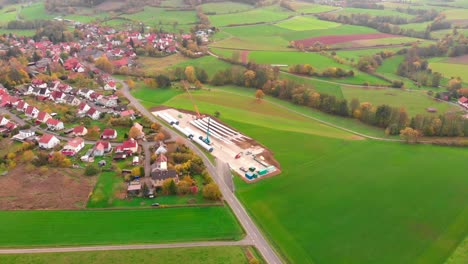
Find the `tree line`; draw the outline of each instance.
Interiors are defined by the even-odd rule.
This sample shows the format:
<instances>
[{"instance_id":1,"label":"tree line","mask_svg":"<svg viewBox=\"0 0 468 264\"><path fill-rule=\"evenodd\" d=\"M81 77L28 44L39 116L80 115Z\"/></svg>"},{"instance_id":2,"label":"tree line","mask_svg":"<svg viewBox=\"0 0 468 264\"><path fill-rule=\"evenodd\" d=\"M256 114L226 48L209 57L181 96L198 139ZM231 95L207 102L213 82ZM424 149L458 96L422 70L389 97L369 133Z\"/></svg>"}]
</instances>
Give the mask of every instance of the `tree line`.
<instances>
[{"instance_id":1,"label":"tree line","mask_svg":"<svg viewBox=\"0 0 468 264\"><path fill-rule=\"evenodd\" d=\"M321 77L336 78L353 77L354 75L354 71L352 70L347 70L337 67L329 67L324 70L320 72L315 69L309 64L297 64L289 67L288 71L291 73Z\"/></svg>"}]
</instances>

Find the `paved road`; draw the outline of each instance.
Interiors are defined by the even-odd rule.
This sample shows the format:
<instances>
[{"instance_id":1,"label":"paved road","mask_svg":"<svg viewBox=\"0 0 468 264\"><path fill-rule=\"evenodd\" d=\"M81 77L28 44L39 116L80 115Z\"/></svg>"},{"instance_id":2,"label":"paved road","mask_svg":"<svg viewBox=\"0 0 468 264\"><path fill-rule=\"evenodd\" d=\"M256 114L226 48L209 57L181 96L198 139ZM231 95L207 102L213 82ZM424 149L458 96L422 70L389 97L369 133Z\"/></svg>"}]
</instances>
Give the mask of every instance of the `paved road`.
<instances>
[{"instance_id":1,"label":"paved road","mask_svg":"<svg viewBox=\"0 0 468 264\"><path fill-rule=\"evenodd\" d=\"M253 245L258 249L267 263L274 264L282 263L282 261L274 250L269 244L253 221L247 213L241 203L228 187L224 180L223 174L227 171L226 168L227 165L221 162L217 162L216 168L204 153L195 144L179 135L171 129L169 129L167 124L156 119L156 117L145 108L140 103L131 93L127 85L124 81L116 80L116 82L120 82L122 85L121 93L129 100L131 105L153 122L157 122L164 126L172 138L183 138L185 144L191 148L197 155L201 157L206 165L208 171L215 181L219 186L224 198L231 208L246 232L246 239L251 240Z\"/></svg>"},{"instance_id":2,"label":"paved road","mask_svg":"<svg viewBox=\"0 0 468 264\"><path fill-rule=\"evenodd\" d=\"M17 254L40 253L72 252L95 251L127 250L144 249L152 249L175 248L198 247L223 246L241 246L252 245L250 240L245 240L238 241L212 241L202 242L186 243L164 244L151 244L129 245L98 246L70 247L64 247L56 248L58 247L48 248L36 248L14 249L0 249L0 254Z\"/></svg>"}]
</instances>

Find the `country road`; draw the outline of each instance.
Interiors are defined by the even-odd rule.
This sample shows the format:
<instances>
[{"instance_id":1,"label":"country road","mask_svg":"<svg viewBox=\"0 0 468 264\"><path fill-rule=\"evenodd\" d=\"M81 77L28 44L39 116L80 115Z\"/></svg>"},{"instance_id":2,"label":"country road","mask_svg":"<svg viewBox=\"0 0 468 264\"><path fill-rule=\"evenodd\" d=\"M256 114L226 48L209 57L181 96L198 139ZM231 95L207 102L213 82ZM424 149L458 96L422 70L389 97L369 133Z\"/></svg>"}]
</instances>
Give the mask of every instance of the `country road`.
<instances>
[{"instance_id":1,"label":"country road","mask_svg":"<svg viewBox=\"0 0 468 264\"><path fill-rule=\"evenodd\" d=\"M225 246L245 246L252 245L250 240L245 239L240 241L214 241L186 243L162 244L147 244L125 245L113 245L72 247L63 247L41 248L8 249L0 249L0 254L17 254L40 253L54 253L73 252L96 251L128 250L145 249L154 249L175 248L198 247Z\"/></svg>"}]
</instances>

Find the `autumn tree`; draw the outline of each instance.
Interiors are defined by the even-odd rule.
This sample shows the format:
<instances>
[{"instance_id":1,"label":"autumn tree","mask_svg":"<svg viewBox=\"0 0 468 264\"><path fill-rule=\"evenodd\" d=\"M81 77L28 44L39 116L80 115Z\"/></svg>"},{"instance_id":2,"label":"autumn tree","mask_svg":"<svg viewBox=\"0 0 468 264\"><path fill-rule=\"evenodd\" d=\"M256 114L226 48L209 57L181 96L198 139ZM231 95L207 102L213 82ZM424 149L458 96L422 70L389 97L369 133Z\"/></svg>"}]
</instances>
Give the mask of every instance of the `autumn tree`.
<instances>
[{"instance_id":1,"label":"autumn tree","mask_svg":"<svg viewBox=\"0 0 468 264\"><path fill-rule=\"evenodd\" d=\"M166 138L165 137L164 133L160 132L154 137L155 142L156 141L162 141Z\"/></svg>"},{"instance_id":2,"label":"autumn tree","mask_svg":"<svg viewBox=\"0 0 468 264\"><path fill-rule=\"evenodd\" d=\"M105 72L112 74L114 69L112 64L106 56L102 56L98 59L97 59L95 63L96 67L100 69Z\"/></svg>"},{"instance_id":3,"label":"autumn tree","mask_svg":"<svg viewBox=\"0 0 468 264\"><path fill-rule=\"evenodd\" d=\"M125 81L129 88L130 89L134 89L135 87L135 82L131 79L129 78Z\"/></svg>"},{"instance_id":4,"label":"autumn tree","mask_svg":"<svg viewBox=\"0 0 468 264\"><path fill-rule=\"evenodd\" d=\"M221 192L217 184L213 182L210 183L204 186L203 191L203 197L210 200L220 200L222 196Z\"/></svg>"},{"instance_id":5,"label":"autumn tree","mask_svg":"<svg viewBox=\"0 0 468 264\"><path fill-rule=\"evenodd\" d=\"M254 85L254 81L256 76L256 73L252 70L248 70L244 73L245 85L245 86L250 87Z\"/></svg>"},{"instance_id":6,"label":"autumn tree","mask_svg":"<svg viewBox=\"0 0 468 264\"><path fill-rule=\"evenodd\" d=\"M155 122L151 124L151 129L155 131L159 131L161 128L162 127L161 124L160 124L156 122Z\"/></svg>"},{"instance_id":7,"label":"autumn tree","mask_svg":"<svg viewBox=\"0 0 468 264\"><path fill-rule=\"evenodd\" d=\"M85 167L84 175L85 174L87 176L92 176L98 174L100 171L99 167L95 164L90 164Z\"/></svg>"},{"instance_id":8,"label":"autumn tree","mask_svg":"<svg viewBox=\"0 0 468 264\"><path fill-rule=\"evenodd\" d=\"M404 139L407 143L417 143L419 138L421 135L421 133L417 130L410 127L407 127L400 131L400 137Z\"/></svg>"},{"instance_id":9,"label":"autumn tree","mask_svg":"<svg viewBox=\"0 0 468 264\"><path fill-rule=\"evenodd\" d=\"M162 190L163 194L168 195L173 195L177 194L177 186L174 181L173 179L167 179L163 181L162 186Z\"/></svg>"},{"instance_id":10,"label":"autumn tree","mask_svg":"<svg viewBox=\"0 0 468 264\"><path fill-rule=\"evenodd\" d=\"M185 72L184 72L187 79L190 83L194 83L197 79L196 78L195 70L193 66L188 66L185 68Z\"/></svg>"},{"instance_id":11,"label":"autumn tree","mask_svg":"<svg viewBox=\"0 0 468 264\"><path fill-rule=\"evenodd\" d=\"M257 90L255 94L255 98L256 96L257 101L260 101L265 95L263 91L264 90L258 89Z\"/></svg>"},{"instance_id":12,"label":"autumn tree","mask_svg":"<svg viewBox=\"0 0 468 264\"><path fill-rule=\"evenodd\" d=\"M129 131L128 136L130 138L137 139L143 136L142 131L135 126L132 126Z\"/></svg>"},{"instance_id":13,"label":"autumn tree","mask_svg":"<svg viewBox=\"0 0 468 264\"><path fill-rule=\"evenodd\" d=\"M468 88L462 88L458 90L458 93L462 96L468 97Z\"/></svg>"},{"instance_id":14,"label":"autumn tree","mask_svg":"<svg viewBox=\"0 0 468 264\"><path fill-rule=\"evenodd\" d=\"M462 86L462 82L461 78L453 78L449 81L448 85L448 89L452 91L455 91L461 88Z\"/></svg>"},{"instance_id":15,"label":"autumn tree","mask_svg":"<svg viewBox=\"0 0 468 264\"><path fill-rule=\"evenodd\" d=\"M28 163L32 161L35 157L35 155L33 151L32 150L29 150L25 151L22 155L22 159L23 161Z\"/></svg>"},{"instance_id":16,"label":"autumn tree","mask_svg":"<svg viewBox=\"0 0 468 264\"><path fill-rule=\"evenodd\" d=\"M134 167L131 171L132 176L137 177L142 176L141 174L141 170L140 167Z\"/></svg>"},{"instance_id":17,"label":"autumn tree","mask_svg":"<svg viewBox=\"0 0 468 264\"><path fill-rule=\"evenodd\" d=\"M67 167L71 167L72 164L69 158L68 158L63 154L60 152L54 152L50 158L49 159L49 164L53 167L61 167L65 168Z\"/></svg>"}]
</instances>

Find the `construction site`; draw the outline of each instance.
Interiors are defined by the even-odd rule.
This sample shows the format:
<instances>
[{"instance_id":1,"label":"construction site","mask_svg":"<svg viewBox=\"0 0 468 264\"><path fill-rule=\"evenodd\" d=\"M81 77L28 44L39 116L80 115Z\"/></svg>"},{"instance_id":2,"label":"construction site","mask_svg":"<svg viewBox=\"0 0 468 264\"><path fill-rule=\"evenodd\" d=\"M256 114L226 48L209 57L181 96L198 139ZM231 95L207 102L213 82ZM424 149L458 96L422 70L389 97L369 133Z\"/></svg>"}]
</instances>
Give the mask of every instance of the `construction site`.
<instances>
[{"instance_id":1,"label":"construction site","mask_svg":"<svg viewBox=\"0 0 468 264\"><path fill-rule=\"evenodd\" d=\"M176 109L169 108L153 112L153 114L171 126L184 136L191 140L218 159L228 163L231 169L241 176L245 180L249 182L254 181L269 176L275 175L279 173L279 165L273 157L270 151L259 144L252 139L242 134L217 120L213 117L201 114L196 104L191 95L188 87L186 87L186 91L190 96L195 111L180 111Z\"/></svg>"}]
</instances>

